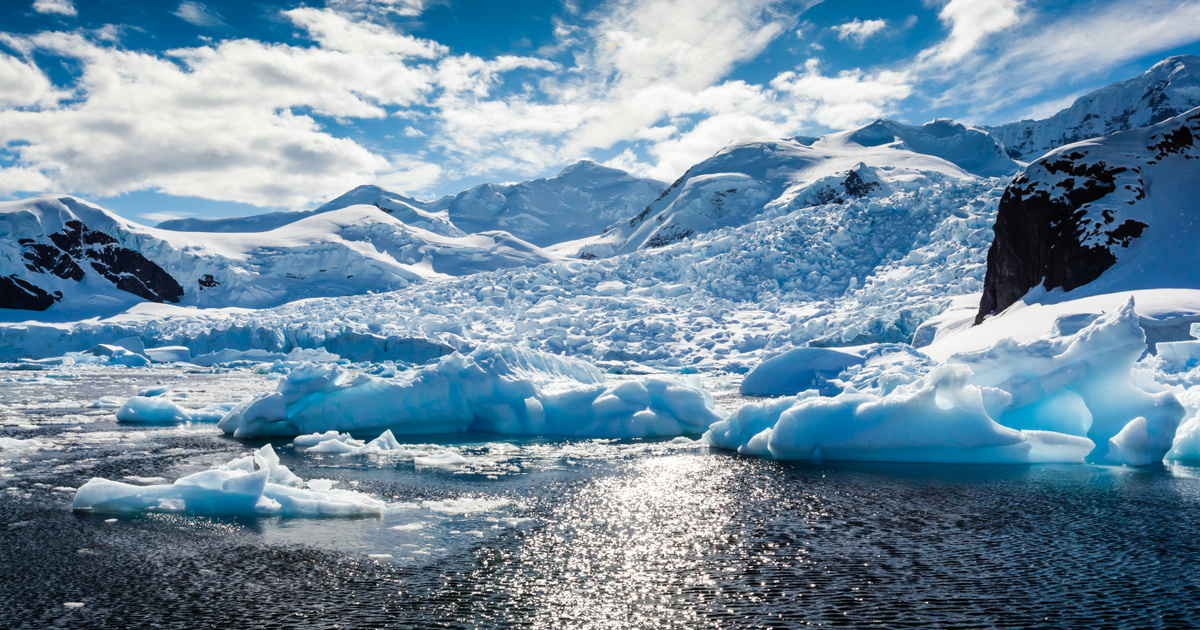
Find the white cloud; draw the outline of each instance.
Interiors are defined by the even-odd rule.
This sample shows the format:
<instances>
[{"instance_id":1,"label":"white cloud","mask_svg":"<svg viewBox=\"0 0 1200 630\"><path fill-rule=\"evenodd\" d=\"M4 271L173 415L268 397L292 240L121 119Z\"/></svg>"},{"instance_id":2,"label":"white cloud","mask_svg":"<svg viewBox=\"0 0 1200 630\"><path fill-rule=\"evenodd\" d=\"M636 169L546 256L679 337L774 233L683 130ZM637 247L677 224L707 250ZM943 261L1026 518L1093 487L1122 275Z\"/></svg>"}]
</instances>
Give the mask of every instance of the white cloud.
<instances>
[{"instance_id":1,"label":"white cloud","mask_svg":"<svg viewBox=\"0 0 1200 630\"><path fill-rule=\"evenodd\" d=\"M160 223L165 221L181 219L191 216L190 213L170 212L147 212L139 215L140 218L147 222L154 224Z\"/></svg>"},{"instance_id":2,"label":"white cloud","mask_svg":"<svg viewBox=\"0 0 1200 630\"><path fill-rule=\"evenodd\" d=\"M491 85L484 71L469 71L483 62L465 57L439 62L440 83L448 89L437 101L439 129L432 141L440 150L461 155L463 173L474 174L494 168L532 174L588 155L593 150L632 140L648 143L653 147L667 141L658 154L661 164L640 169L673 178L683 161L702 159L727 142L709 141L717 123L677 136L672 118L739 114L756 120L755 129L773 128L785 113L760 87L724 81L734 67L759 55L774 39L795 27L796 15L779 11L774 0L731 2L723 0L619 0L583 17L579 24L556 21L557 44L541 51L545 54L573 51L576 64L539 82L536 96L522 92L502 98L485 97Z\"/></svg>"},{"instance_id":3,"label":"white cloud","mask_svg":"<svg viewBox=\"0 0 1200 630\"><path fill-rule=\"evenodd\" d=\"M783 72L770 82L771 87L789 96L796 116L813 120L824 126L843 129L888 115L893 111L894 104L908 97L913 91L911 75L905 72L883 71L871 74L861 70L844 71L834 76L826 76L820 73L818 60L810 59L800 72Z\"/></svg>"},{"instance_id":4,"label":"white cloud","mask_svg":"<svg viewBox=\"0 0 1200 630\"><path fill-rule=\"evenodd\" d=\"M1019 19L1018 11L1022 8L1023 0L949 0L939 13L939 19L950 28L950 34L946 40L934 47L922 52L921 59L935 66L949 64L961 59L976 49L988 36L1002 31L1016 24Z\"/></svg>"},{"instance_id":5,"label":"white cloud","mask_svg":"<svg viewBox=\"0 0 1200 630\"><path fill-rule=\"evenodd\" d=\"M404 17L416 17L423 13L429 3L424 0L327 0L326 6L339 12L366 15L394 15Z\"/></svg>"},{"instance_id":6,"label":"white cloud","mask_svg":"<svg viewBox=\"0 0 1200 630\"><path fill-rule=\"evenodd\" d=\"M860 46L869 38L880 33L887 28L887 21L882 19L876 19L863 21L856 18L850 22L832 27L834 31L838 33L838 39L842 41L850 41Z\"/></svg>"},{"instance_id":7,"label":"white cloud","mask_svg":"<svg viewBox=\"0 0 1200 630\"><path fill-rule=\"evenodd\" d=\"M56 91L48 78L40 69L34 65L0 52L0 107L9 106L21 106L48 105L62 96Z\"/></svg>"},{"instance_id":8,"label":"white cloud","mask_svg":"<svg viewBox=\"0 0 1200 630\"><path fill-rule=\"evenodd\" d=\"M54 186L53 182L38 169L18 166L12 167L0 167L0 194L43 192L51 190Z\"/></svg>"},{"instance_id":9,"label":"white cloud","mask_svg":"<svg viewBox=\"0 0 1200 630\"><path fill-rule=\"evenodd\" d=\"M32 7L35 12L43 14L58 14L68 16L73 16L77 15L77 11L72 0L34 0Z\"/></svg>"},{"instance_id":10,"label":"white cloud","mask_svg":"<svg viewBox=\"0 0 1200 630\"><path fill-rule=\"evenodd\" d=\"M337 39L354 33L354 28L302 12L293 14L300 26L324 25L310 30L323 46L298 47L232 39L217 45L170 51L165 57L94 44L82 33L47 33L5 40L27 49L77 60L83 71L76 85L78 100L66 106L30 111L0 110L0 144L16 155L20 166L45 178L43 187L105 196L150 188L171 194L273 206L301 206L401 168L427 182L430 170L381 156L350 139L330 134L308 113L349 118L385 118L387 107L422 103L434 87L434 69L416 61L443 53L441 46L364 24L358 35L374 38L377 50L360 50ZM0 58L1 77L12 73L37 88L36 74L12 58ZM25 100L39 98L37 89L31 90Z\"/></svg>"},{"instance_id":11,"label":"white cloud","mask_svg":"<svg viewBox=\"0 0 1200 630\"><path fill-rule=\"evenodd\" d=\"M210 9L202 2L188 1L182 2L173 14L178 17L194 25L209 28L223 25L224 21L220 15Z\"/></svg>"},{"instance_id":12,"label":"white cloud","mask_svg":"<svg viewBox=\"0 0 1200 630\"><path fill-rule=\"evenodd\" d=\"M1002 38L985 54L968 55L952 67L931 72L930 81L942 81L949 86L934 103L958 102L971 104L973 111L985 113L995 111L1023 99L1035 98L1047 89L1074 85L1083 80L1105 74L1122 65L1146 56L1200 41L1200 1L1144 0L1135 4L1116 1L1101 5L1082 6L1054 20L1032 18L1026 21L1023 28ZM1049 103L1037 110L1042 112L1060 103Z\"/></svg>"}]
</instances>

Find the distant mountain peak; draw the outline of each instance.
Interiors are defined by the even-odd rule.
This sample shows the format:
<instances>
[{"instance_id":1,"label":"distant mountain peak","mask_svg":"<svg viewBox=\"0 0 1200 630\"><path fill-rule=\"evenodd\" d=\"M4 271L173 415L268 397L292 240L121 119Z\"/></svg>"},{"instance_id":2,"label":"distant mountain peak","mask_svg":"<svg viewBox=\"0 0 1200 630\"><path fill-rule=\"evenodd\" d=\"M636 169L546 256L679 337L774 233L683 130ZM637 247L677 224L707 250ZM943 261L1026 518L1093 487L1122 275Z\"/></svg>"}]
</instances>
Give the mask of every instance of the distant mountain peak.
<instances>
[{"instance_id":1,"label":"distant mountain peak","mask_svg":"<svg viewBox=\"0 0 1200 630\"><path fill-rule=\"evenodd\" d=\"M1004 143L1010 155L1023 160L1032 160L1060 146L1121 131L1149 126L1178 115L1200 105L1200 56L1180 55L1164 59L1139 76L1102 87L1076 99L1069 107L1043 120L1025 120L988 129Z\"/></svg>"}]
</instances>

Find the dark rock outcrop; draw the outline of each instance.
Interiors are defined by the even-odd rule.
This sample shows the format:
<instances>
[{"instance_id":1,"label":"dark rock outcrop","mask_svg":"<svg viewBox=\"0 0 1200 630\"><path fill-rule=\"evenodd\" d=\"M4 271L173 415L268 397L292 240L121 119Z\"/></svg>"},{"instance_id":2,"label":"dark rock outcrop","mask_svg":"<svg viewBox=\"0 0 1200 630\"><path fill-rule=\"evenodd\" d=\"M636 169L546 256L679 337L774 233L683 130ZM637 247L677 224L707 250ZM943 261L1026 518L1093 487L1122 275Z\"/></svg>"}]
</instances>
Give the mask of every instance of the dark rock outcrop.
<instances>
[{"instance_id":1,"label":"dark rock outcrop","mask_svg":"<svg viewBox=\"0 0 1200 630\"><path fill-rule=\"evenodd\" d=\"M122 290L154 302L178 302L184 295L183 289L173 277L138 251L120 246L115 238L106 233L90 229L79 220L70 220L63 223L62 230L48 235L49 242L39 242L28 238L20 239L26 268L33 272L52 275L65 280L81 281L85 276L81 264L87 264L98 273ZM44 310L47 306L33 310Z\"/></svg>"},{"instance_id":2,"label":"dark rock outcrop","mask_svg":"<svg viewBox=\"0 0 1200 630\"><path fill-rule=\"evenodd\" d=\"M56 302L61 295L53 295L39 287L19 278L14 275L0 277L0 308L25 310L44 311Z\"/></svg>"},{"instance_id":3,"label":"dark rock outcrop","mask_svg":"<svg viewBox=\"0 0 1200 630\"><path fill-rule=\"evenodd\" d=\"M999 205L993 243L988 253L985 283L976 323L1011 306L1036 287L1071 291L1093 281L1117 262L1120 254L1150 230L1172 229L1171 225L1153 226L1142 220L1154 206L1147 198L1151 172L1176 177L1191 171L1185 160L1200 160L1200 108L1146 129L1128 131L1084 144L1068 146L1037 160L1008 186ZM1162 171L1164 159L1173 161L1170 170Z\"/></svg>"}]
</instances>

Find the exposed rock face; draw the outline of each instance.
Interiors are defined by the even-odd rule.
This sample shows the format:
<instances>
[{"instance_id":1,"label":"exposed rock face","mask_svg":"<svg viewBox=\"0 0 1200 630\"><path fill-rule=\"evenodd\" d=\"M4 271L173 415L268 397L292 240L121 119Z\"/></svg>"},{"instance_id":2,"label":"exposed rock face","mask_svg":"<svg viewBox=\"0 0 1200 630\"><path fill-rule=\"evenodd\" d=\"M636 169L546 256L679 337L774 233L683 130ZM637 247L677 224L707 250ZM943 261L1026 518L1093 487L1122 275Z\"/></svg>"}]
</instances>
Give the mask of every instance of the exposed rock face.
<instances>
[{"instance_id":1,"label":"exposed rock face","mask_svg":"<svg viewBox=\"0 0 1200 630\"><path fill-rule=\"evenodd\" d=\"M86 264L122 290L154 302L178 302L183 296L183 289L173 277L139 252L119 245L116 239L108 234L90 229L77 219L63 222L62 230L48 235L49 243L26 238L20 240L26 268L33 272L53 275L62 279L80 281L85 276L81 264ZM9 306L6 308L25 308L20 306Z\"/></svg>"},{"instance_id":2,"label":"exposed rock face","mask_svg":"<svg viewBox=\"0 0 1200 630\"><path fill-rule=\"evenodd\" d=\"M43 311L52 306L61 295L52 295L39 287L19 278L14 275L0 277L0 308Z\"/></svg>"},{"instance_id":3,"label":"exposed rock face","mask_svg":"<svg viewBox=\"0 0 1200 630\"><path fill-rule=\"evenodd\" d=\"M1186 230L1190 225L1171 225L1180 222L1163 209L1198 203L1197 199L1151 198L1152 182L1175 183L1200 179L1200 108L1149 128L1134 130L1065 147L1036 161L1008 187L999 206L993 243L989 251L984 290L976 323L1007 308L1035 287L1071 291L1096 280L1108 269L1129 256L1129 265L1137 262L1131 248L1152 231ZM1139 255L1159 255L1163 252L1143 252ZM1160 192L1163 197L1178 196ZM1165 242L1179 242L1178 237Z\"/></svg>"}]
</instances>

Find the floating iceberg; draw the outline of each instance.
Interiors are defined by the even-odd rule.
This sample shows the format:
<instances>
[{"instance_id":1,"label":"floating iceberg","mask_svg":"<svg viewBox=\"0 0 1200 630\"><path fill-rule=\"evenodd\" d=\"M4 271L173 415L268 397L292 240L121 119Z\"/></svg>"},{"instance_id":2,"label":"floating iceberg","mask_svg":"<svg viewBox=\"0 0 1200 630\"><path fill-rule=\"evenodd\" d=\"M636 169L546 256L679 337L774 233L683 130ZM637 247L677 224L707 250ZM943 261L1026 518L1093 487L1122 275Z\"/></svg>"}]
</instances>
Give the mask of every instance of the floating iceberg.
<instances>
[{"instance_id":1,"label":"floating iceberg","mask_svg":"<svg viewBox=\"0 0 1200 630\"><path fill-rule=\"evenodd\" d=\"M1034 431L1023 432L1002 426L989 417L988 407L1006 404L1007 396L1003 391L969 385L970 370L962 366L941 366L915 386L902 387L884 396L849 391L833 397L820 397L809 391L806 395L743 406L731 418L714 424L703 438L709 444L753 456L802 460L972 463L1081 462L1094 445L1089 439Z\"/></svg>"},{"instance_id":2,"label":"floating iceberg","mask_svg":"<svg viewBox=\"0 0 1200 630\"><path fill-rule=\"evenodd\" d=\"M280 462L272 447L268 444L252 454L238 458L220 467L182 477L172 484L140 486L95 477L77 490L73 503L73 510L101 513L161 512L213 515L274 515L316 517L339 516L381 516L385 506L384 502L355 491L332 489L332 481L320 479L304 482Z\"/></svg>"},{"instance_id":3,"label":"floating iceberg","mask_svg":"<svg viewBox=\"0 0 1200 630\"><path fill-rule=\"evenodd\" d=\"M35 439L24 439L4 437L0 437L0 451L7 450L27 451L32 450L38 450L46 447L46 444Z\"/></svg>"},{"instance_id":4,"label":"floating iceberg","mask_svg":"<svg viewBox=\"0 0 1200 630\"><path fill-rule=\"evenodd\" d=\"M823 398L810 390L794 397L743 406L729 418L713 425L703 438L709 444L751 455L787 459L977 463L990 462L1097 462L1140 466L1162 460L1170 449L1186 410L1172 392L1150 393L1132 384L1131 371L1147 345L1132 299L1124 306L1072 331L1062 328L1026 343L1004 338L985 350L951 356L946 364L930 368L915 357L895 353L900 359L883 370L850 369L850 382L876 385L861 391L851 387L836 396ZM896 373L929 369L924 375L905 384Z\"/></svg>"},{"instance_id":5,"label":"floating iceberg","mask_svg":"<svg viewBox=\"0 0 1200 630\"><path fill-rule=\"evenodd\" d=\"M1139 358L1147 350L1146 340L1132 297L1123 307L1096 318L1074 334L1054 334L1065 332L1062 324L1051 334L1022 344L1010 339L1000 341L987 350L950 356L949 361L970 366L973 384L1002 389L1012 397L1010 404L995 417L1000 424L1019 429L1046 430L1088 437L1097 445L1089 457L1091 461L1140 465L1163 460L1171 445L1186 410L1172 392L1149 393L1133 384L1130 374Z\"/></svg>"},{"instance_id":6,"label":"floating iceberg","mask_svg":"<svg viewBox=\"0 0 1200 630\"><path fill-rule=\"evenodd\" d=\"M144 423L217 422L233 408L234 403L213 403L201 409L185 409L165 396L148 396L138 395L127 400L116 412L116 419L121 422Z\"/></svg>"},{"instance_id":7,"label":"floating iceberg","mask_svg":"<svg viewBox=\"0 0 1200 630\"><path fill-rule=\"evenodd\" d=\"M385 430L380 436L368 442L352 438L349 434L330 431L299 436L293 440L294 447L305 448L303 452L310 453L345 454L349 455L393 453L413 453L402 448L390 430ZM424 456L425 452L417 452Z\"/></svg>"},{"instance_id":8,"label":"floating iceberg","mask_svg":"<svg viewBox=\"0 0 1200 630\"><path fill-rule=\"evenodd\" d=\"M598 368L580 361L535 351L495 345L478 348L469 355L451 354L435 365L394 378L383 379L363 374L353 378L339 365L304 364L280 381L276 391L262 394L237 405L217 426L236 437L265 436L293 436L326 431L359 431L387 428L400 435L488 432L507 434L606 437L634 437L698 435L722 416L715 410L712 397L699 386L660 376L608 385Z\"/></svg>"}]
</instances>

